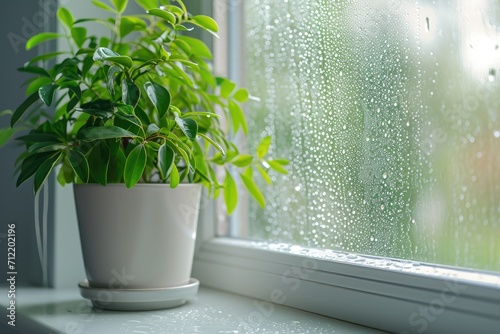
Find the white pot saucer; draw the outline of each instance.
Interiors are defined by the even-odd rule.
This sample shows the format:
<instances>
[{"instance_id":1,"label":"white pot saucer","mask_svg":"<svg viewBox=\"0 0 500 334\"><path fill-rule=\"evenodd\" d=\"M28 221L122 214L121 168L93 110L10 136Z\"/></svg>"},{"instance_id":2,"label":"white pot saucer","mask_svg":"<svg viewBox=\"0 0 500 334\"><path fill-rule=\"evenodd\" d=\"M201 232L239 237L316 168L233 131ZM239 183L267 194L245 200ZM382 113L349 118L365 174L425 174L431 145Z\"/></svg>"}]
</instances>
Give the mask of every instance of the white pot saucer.
<instances>
[{"instance_id":1,"label":"white pot saucer","mask_svg":"<svg viewBox=\"0 0 500 334\"><path fill-rule=\"evenodd\" d=\"M84 280L79 283L79 288L81 296L90 300L95 308L108 310L131 311L138 311L162 309L176 307L184 304L186 300L193 297L197 294L199 286L199 282L196 278L191 278L188 284L182 286L156 289L111 289L90 287L88 281Z\"/></svg>"}]
</instances>

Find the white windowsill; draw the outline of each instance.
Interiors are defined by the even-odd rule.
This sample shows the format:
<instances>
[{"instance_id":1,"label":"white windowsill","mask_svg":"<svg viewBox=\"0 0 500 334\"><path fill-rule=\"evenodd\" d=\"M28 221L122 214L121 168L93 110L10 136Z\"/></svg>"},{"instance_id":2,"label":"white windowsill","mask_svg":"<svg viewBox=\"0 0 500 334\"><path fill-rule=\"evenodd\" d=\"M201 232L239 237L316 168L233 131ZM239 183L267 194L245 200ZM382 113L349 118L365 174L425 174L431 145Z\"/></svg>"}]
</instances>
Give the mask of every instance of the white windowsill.
<instances>
[{"instance_id":1,"label":"white windowsill","mask_svg":"<svg viewBox=\"0 0 500 334\"><path fill-rule=\"evenodd\" d=\"M340 334L367 333L383 333L376 330L325 317L277 305L273 305L246 297L202 287L195 299L180 307L166 310L139 312L116 312L95 310L90 307L90 302L80 296L77 288L71 289L46 289L30 287L18 287L16 294L16 325L14 333L42 333L46 334L63 333L95 334L108 333L237 333L336 333ZM6 325L6 319L3 315L0 327L2 333L6 333L5 328L14 328ZM3 297L7 295L5 288L1 289Z\"/></svg>"}]
</instances>

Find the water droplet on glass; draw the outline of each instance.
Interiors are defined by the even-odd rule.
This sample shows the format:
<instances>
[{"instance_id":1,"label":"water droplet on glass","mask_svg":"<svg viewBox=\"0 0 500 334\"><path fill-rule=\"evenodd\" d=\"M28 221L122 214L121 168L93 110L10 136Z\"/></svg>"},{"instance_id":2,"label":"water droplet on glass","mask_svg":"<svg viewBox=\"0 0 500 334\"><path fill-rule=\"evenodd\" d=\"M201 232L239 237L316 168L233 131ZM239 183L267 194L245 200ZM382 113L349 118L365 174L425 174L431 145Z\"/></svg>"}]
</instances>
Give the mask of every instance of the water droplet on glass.
<instances>
[{"instance_id":1,"label":"water droplet on glass","mask_svg":"<svg viewBox=\"0 0 500 334\"><path fill-rule=\"evenodd\" d=\"M242 231L240 237L329 249L338 249L346 253L367 253L378 256L399 257L421 261L500 270L500 265L488 246L490 234L500 232L500 211L498 192L500 181L496 166L500 137L500 95L495 93L496 75L500 68L496 62L500 48L497 34L488 32L483 22L489 11L481 1L463 1L465 5L457 9L453 1L429 1L425 10L405 5L401 16L388 14L387 19L372 21L381 15L363 1L288 1L248 0L250 5L244 6L245 16L253 19L241 23L246 46L244 71L252 96L259 96L261 102L248 105L248 148L257 147L264 133L277 139L270 148L272 155L291 159L294 163L288 175L271 174L275 185L263 188L268 205L263 210L253 201L248 201L246 227L234 219L232 231ZM351 22L375 22L360 29L354 29ZM450 11L457 16L453 24L447 24ZM454 238L453 249L448 250L447 238ZM485 218L489 221L488 229L480 229ZM473 263L482 256L484 263ZM272 24L272 29L266 30L266 24ZM356 52L342 52L345 48Z\"/></svg>"},{"instance_id":2,"label":"water droplet on glass","mask_svg":"<svg viewBox=\"0 0 500 334\"><path fill-rule=\"evenodd\" d=\"M491 82L495 81L496 75L496 70L494 69L490 69L489 71L488 80Z\"/></svg>"}]
</instances>

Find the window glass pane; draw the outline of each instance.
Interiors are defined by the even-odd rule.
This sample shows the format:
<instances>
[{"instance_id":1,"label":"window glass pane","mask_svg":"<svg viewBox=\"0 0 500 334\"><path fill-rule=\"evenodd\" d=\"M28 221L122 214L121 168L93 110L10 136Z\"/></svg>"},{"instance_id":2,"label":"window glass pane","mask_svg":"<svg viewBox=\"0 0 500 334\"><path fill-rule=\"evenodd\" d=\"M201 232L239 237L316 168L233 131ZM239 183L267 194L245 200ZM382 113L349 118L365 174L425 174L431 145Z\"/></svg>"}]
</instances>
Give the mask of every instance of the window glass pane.
<instances>
[{"instance_id":1,"label":"window glass pane","mask_svg":"<svg viewBox=\"0 0 500 334\"><path fill-rule=\"evenodd\" d=\"M499 5L496 0L424 1L378 0L373 1L291 0L240 0L244 16L243 34L244 83L260 101L248 103L247 110L251 128L249 147L254 148L263 136L272 135L276 137L272 147L272 155L291 159L290 172L287 176L272 174L276 185L266 188L267 207L263 211L253 200L248 200L248 210L235 219L241 225L232 236L368 254L500 271L500 48Z\"/></svg>"}]
</instances>

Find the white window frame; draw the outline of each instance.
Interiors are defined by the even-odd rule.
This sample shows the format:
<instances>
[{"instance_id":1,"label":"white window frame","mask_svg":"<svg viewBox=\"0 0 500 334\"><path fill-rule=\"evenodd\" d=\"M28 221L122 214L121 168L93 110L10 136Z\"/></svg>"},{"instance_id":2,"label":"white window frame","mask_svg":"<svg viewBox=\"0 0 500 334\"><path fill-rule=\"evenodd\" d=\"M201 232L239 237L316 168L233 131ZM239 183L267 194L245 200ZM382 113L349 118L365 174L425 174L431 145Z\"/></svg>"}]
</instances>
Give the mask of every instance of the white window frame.
<instances>
[{"instance_id":1,"label":"white window frame","mask_svg":"<svg viewBox=\"0 0 500 334\"><path fill-rule=\"evenodd\" d=\"M479 272L465 269L369 256L358 256L341 252L309 250L298 247L296 251L276 245L216 236L215 211L212 205L202 205L193 270L193 277L200 279L202 285L255 298L255 311L250 313L245 321L258 328L260 321L271 316L275 305L279 304L362 325L391 332L406 333L500 333L500 277L497 273ZM216 67L221 74L230 74L229 60L232 55L227 52L231 38L228 22L228 15L238 15L237 10L241 8L242 0L213 0L213 12L221 27L221 38L214 43Z\"/></svg>"}]
</instances>

